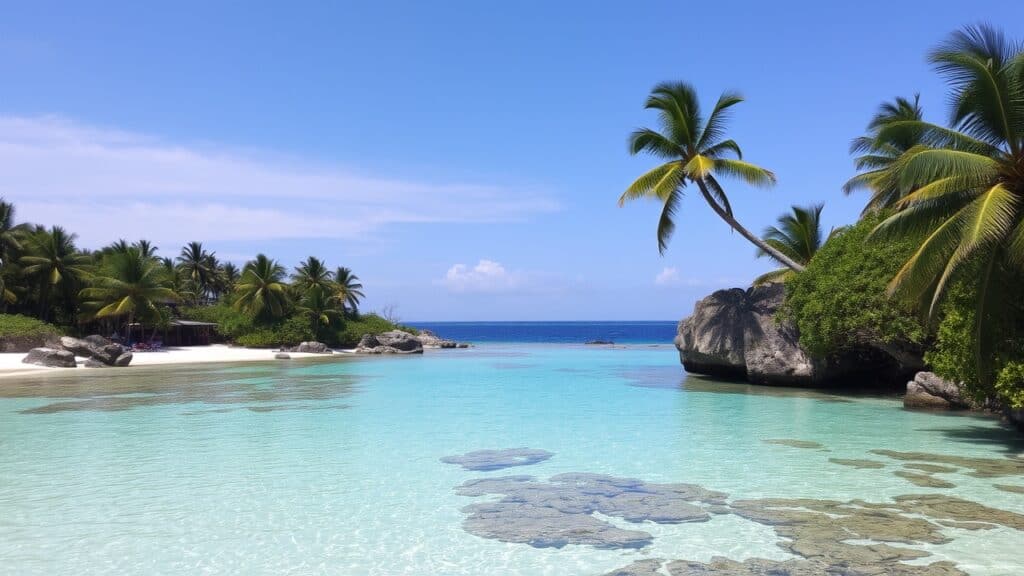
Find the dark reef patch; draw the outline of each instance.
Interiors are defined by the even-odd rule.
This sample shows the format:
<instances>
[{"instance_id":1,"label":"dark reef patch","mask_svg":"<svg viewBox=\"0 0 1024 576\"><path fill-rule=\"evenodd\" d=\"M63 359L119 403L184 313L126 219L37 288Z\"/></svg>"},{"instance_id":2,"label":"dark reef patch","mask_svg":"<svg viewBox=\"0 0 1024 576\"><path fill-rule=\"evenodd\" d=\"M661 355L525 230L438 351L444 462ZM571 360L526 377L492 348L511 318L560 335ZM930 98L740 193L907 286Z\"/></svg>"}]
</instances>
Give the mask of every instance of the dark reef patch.
<instances>
[{"instance_id":1,"label":"dark reef patch","mask_svg":"<svg viewBox=\"0 0 1024 576\"><path fill-rule=\"evenodd\" d=\"M471 452L461 455L448 456L440 459L444 463L460 465L466 470L479 471L492 471L521 466L533 465L550 459L554 454L543 449L515 448L513 449L489 450L482 450Z\"/></svg>"}]
</instances>

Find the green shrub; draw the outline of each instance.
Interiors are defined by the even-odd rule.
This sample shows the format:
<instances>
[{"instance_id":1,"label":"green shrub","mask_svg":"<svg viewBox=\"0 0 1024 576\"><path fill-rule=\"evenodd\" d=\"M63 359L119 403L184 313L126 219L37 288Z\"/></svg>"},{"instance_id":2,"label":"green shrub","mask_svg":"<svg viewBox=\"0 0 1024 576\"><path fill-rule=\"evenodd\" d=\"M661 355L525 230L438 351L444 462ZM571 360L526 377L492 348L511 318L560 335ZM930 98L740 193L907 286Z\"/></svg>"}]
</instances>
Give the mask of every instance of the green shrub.
<instances>
[{"instance_id":1,"label":"green shrub","mask_svg":"<svg viewBox=\"0 0 1024 576\"><path fill-rule=\"evenodd\" d=\"M248 347L259 348L264 348L284 346L294 346L304 341L315 340L307 319L301 316L293 316L273 325L256 327L247 333L234 339L237 344Z\"/></svg>"},{"instance_id":2,"label":"green shrub","mask_svg":"<svg viewBox=\"0 0 1024 576\"><path fill-rule=\"evenodd\" d=\"M800 343L813 354L821 356L869 342L921 344L927 335L924 326L908 305L887 296L885 288L916 247L916 241L868 240L869 234L879 221L880 217L867 217L854 225L830 238L811 260L804 272L792 276L786 283L786 304L782 314L796 323L800 333Z\"/></svg>"},{"instance_id":3,"label":"green shrub","mask_svg":"<svg viewBox=\"0 0 1024 576\"><path fill-rule=\"evenodd\" d=\"M32 348L45 346L47 342L51 341L62 335L61 331L52 325L27 316L8 314L0 314L0 351L7 352L26 352Z\"/></svg>"},{"instance_id":4,"label":"green shrub","mask_svg":"<svg viewBox=\"0 0 1024 576\"><path fill-rule=\"evenodd\" d=\"M354 348L365 334L374 334L398 329L418 335L418 330L391 322L376 314L364 314L356 318L345 318L342 328L335 333L335 341L326 343L346 348Z\"/></svg>"},{"instance_id":5,"label":"green shrub","mask_svg":"<svg viewBox=\"0 0 1024 576\"><path fill-rule=\"evenodd\" d=\"M1024 408L1024 361L1018 361L1014 360L1006 363L999 371L996 378L995 389L998 396L1004 403L1015 409Z\"/></svg>"},{"instance_id":6,"label":"green shrub","mask_svg":"<svg viewBox=\"0 0 1024 576\"><path fill-rule=\"evenodd\" d=\"M212 306L200 306L181 309L181 314L184 319L216 323L216 332L229 340L235 340L254 331L256 327L252 317L236 310L227 303L219 303Z\"/></svg>"}]
</instances>

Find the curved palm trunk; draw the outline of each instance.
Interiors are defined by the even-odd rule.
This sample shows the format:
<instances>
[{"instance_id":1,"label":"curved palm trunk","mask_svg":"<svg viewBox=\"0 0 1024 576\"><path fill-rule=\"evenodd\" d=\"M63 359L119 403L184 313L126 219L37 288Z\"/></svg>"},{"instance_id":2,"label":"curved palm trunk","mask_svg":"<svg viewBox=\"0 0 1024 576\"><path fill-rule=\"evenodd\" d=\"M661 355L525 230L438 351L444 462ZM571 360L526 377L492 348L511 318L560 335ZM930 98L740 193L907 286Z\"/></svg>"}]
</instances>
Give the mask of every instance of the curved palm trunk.
<instances>
[{"instance_id":1,"label":"curved palm trunk","mask_svg":"<svg viewBox=\"0 0 1024 576\"><path fill-rule=\"evenodd\" d=\"M707 190L706 185L702 179L695 179L696 182L704 198L714 211L736 231L745 238L756 246L764 251L779 262L792 270L798 272L802 272L805 267L788 257L769 245L762 239L752 233L744 227L730 214L716 202Z\"/></svg>"}]
</instances>

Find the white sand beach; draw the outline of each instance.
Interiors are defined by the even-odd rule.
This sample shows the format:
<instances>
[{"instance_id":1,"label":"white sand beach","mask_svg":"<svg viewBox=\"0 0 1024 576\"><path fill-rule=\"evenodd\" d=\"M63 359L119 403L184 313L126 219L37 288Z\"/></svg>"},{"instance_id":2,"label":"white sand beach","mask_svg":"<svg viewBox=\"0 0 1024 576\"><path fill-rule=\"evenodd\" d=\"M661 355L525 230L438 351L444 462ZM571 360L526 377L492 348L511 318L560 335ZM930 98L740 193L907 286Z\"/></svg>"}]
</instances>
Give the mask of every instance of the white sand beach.
<instances>
[{"instance_id":1,"label":"white sand beach","mask_svg":"<svg viewBox=\"0 0 1024 576\"><path fill-rule=\"evenodd\" d=\"M142 366L209 363L224 363L266 361L274 360L276 350L246 348L217 344L205 346L170 348L159 351L134 352L131 367ZM0 353L0 378L36 374L42 372L61 372L73 370L84 370L81 366L77 368L52 368L22 363L25 353ZM300 353L289 352L289 356L294 360L309 358L325 358L324 354ZM349 355L351 351L344 350L336 352L333 356ZM78 358L80 365L86 358Z\"/></svg>"}]
</instances>

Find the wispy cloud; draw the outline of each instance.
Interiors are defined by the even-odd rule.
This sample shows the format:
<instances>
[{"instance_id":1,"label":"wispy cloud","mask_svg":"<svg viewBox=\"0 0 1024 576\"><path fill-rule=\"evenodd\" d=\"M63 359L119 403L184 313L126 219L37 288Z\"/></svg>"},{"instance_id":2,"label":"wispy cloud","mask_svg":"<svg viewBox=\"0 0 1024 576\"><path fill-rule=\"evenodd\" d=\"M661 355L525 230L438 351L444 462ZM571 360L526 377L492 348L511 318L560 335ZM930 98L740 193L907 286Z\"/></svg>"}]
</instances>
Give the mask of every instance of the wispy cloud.
<instances>
[{"instance_id":1,"label":"wispy cloud","mask_svg":"<svg viewBox=\"0 0 1024 576\"><path fill-rule=\"evenodd\" d=\"M281 238L364 238L373 230L395 224L515 221L560 209L559 203L544 191L512 185L403 180L361 173L345 167L310 163L277 155L214 146L184 145L167 142L151 136L87 125L56 117L0 117L0 194L17 204L21 220L64 225L79 233L84 246L95 246L120 237L142 237L173 244L197 238L208 240L239 240Z\"/></svg>"},{"instance_id":2,"label":"wispy cloud","mask_svg":"<svg viewBox=\"0 0 1024 576\"><path fill-rule=\"evenodd\" d=\"M677 267L665 267L654 277L654 285L662 287L675 287L682 286L695 287L713 284L706 279L688 278L684 278ZM725 282L730 281L723 278L718 281Z\"/></svg>"}]
</instances>

